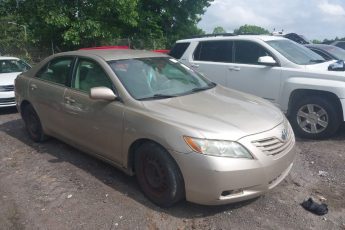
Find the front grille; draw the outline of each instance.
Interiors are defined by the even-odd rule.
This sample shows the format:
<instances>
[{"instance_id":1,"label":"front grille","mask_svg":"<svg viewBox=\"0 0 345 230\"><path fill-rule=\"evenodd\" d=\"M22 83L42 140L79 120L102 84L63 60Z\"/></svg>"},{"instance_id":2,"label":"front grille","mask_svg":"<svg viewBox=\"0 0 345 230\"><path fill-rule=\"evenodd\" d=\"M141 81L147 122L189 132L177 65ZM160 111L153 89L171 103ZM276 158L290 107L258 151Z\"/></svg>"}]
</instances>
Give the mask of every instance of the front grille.
<instances>
[{"instance_id":1,"label":"front grille","mask_svg":"<svg viewBox=\"0 0 345 230\"><path fill-rule=\"evenodd\" d=\"M14 97L12 98L0 98L0 104L4 104L15 103L15 98Z\"/></svg>"},{"instance_id":2,"label":"front grille","mask_svg":"<svg viewBox=\"0 0 345 230\"><path fill-rule=\"evenodd\" d=\"M0 92L3 92L14 91L14 85L2 85L4 86L0 86Z\"/></svg>"},{"instance_id":3,"label":"front grille","mask_svg":"<svg viewBox=\"0 0 345 230\"><path fill-rule=\"evenodd\" d=\"M278 155L284 152L292 147L294 143L293 133L292 133L291 129L288 129L288 137L285 141L280 139L276 137L272 137L254 141L252 141L253 144L267 155Z\"/></svg>"}]
</instances>

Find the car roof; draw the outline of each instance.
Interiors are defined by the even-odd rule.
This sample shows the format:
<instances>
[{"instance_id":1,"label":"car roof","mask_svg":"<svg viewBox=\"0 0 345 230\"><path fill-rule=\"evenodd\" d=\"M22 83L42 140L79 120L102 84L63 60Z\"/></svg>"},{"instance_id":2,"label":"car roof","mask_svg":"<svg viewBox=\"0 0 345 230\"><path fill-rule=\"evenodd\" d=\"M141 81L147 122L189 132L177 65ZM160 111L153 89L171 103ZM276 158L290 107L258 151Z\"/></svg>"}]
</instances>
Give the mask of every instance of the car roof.
<instances>
[{"instance_id":1,"label":"car roof","mask_svg":"<svg viewBox=\"0 0 345 230\"><path fill-rule=\"evenodd\" d=\"M0 56L0 60L19 60L19 58L14 57Z\"/></svg>"},{"instance_id":2,"label":"car roof","mask_svg":"<svg viewBox=\"0 0 345 230\"><path fill-rule=\"evenodd\" d=\"M127 59L139 58L158 57L169 57L168 55L160 53L142 50L124 49L115 50L113 49L91 49L89 50L81 50L65 52L60 53L55 55L55 56L59 56L70 55L79 56L79 55L92 57L97 56L105 60L106 61L116 60Z\"/></svg>"},{"instance_id":3,"label":"car roof","mask_svg":"<svg viewBox=\"0 0 345 230\"><path fill-rule=\"evenodd\" d=\"M280 36L262 35L243 35L225 36L218 36L214 35L216 36L199 37L187 39L180 40L177 42L184 42L199 41L218 40L227 40L232 39L230 40L245 39L250 39L266 41L277 40L289 40L285 38Z\"/></svg>"}]
</instances>

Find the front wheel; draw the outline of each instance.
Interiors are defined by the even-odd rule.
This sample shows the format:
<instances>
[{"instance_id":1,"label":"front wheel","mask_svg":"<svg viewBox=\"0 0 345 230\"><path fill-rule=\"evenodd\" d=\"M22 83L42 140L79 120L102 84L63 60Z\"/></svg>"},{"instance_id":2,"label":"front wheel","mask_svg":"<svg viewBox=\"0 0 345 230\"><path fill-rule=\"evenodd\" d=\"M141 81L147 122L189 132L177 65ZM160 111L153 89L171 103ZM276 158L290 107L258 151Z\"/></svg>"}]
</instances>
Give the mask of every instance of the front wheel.
<instances>
[{"instance_id":1,"label":"front wheel","mask_svg":"<svg viewBox=\"0 0 345 230\"><path fill-rule=\"evenodd\" d=\"M154 143L144 143L137 151L135 157L135 171L138 182L144 194L154 203L162 207L169 207L181 200L184 196L184 183L182 175L178 166L174 160L166 150L160 146Z\"/></svg>"},{"instance_id":2,"label":"front wheel","mask_svg":"<svg viewBox=\"0 0 345 230\"><path fill-rule=\"evenodd\" d=\"M290 122L297 136L305 138L314 139L326 138L331 136L335 134L339 127L341 122L341 118L339 110L336 108L335 103L332 103L329 99L318 96L310 96L299 100L301 101L294 102L291 112L290 117Z\"/></svg>"}]
</instances>

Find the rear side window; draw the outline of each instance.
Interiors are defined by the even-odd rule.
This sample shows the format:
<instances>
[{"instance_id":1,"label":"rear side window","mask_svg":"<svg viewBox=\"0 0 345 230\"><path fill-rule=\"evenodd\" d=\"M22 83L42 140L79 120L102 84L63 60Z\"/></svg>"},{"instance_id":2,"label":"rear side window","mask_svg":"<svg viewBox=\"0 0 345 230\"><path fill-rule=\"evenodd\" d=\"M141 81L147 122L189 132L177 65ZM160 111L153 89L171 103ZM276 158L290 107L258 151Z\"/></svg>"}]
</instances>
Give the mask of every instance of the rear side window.
<instances>
[{"instance_id":1,"label":"rear side window","mask_svg":"<svg viewBox=\"0 0 345 230\"><path fill-rule=\"evenodd\" d=\"M253 42L247 41L236 41L235 44L235 63L252 64L258 64L258 61L259 57L266 56L272 56L265 48L258 44Z\"/></svg>"},{"instance_id":2,"label":"rear side window","mask_svg":"<svg viewBox=\"0 0 345 230\"><path fill-rule=\"evenodd\" d=\"M233 42L231 41L206 41L204 42L200 42L197 47L194 53L194 60L204 61L221 62L232 62L232 56Z\"/></svg>"},{"instance_id":3,"label":"rear side window","mask_svg":"<svg viewBox=\"0 0 345 230\"><path fill-rule=\"evenodd\" d=\"M73 57L67 57L63 58L58 58L53 60L43 67L36 75L36 77L44 80L63 85L67 84L69 74L70 74L72 62L73 62Z\"/></svg>"},{"instance_id":4,"label":"rear side window","mask_svg":"<svg viewBox=\"0 0 345 230\"><path fill-rule=\"evenodd\" d=\"M177 59L180 59L188 47L189 47L190 43L189 42L186 42L182 43L175 43L174 47L172 49L169 54L171 56Z\"/></svg>"}]
</instances>

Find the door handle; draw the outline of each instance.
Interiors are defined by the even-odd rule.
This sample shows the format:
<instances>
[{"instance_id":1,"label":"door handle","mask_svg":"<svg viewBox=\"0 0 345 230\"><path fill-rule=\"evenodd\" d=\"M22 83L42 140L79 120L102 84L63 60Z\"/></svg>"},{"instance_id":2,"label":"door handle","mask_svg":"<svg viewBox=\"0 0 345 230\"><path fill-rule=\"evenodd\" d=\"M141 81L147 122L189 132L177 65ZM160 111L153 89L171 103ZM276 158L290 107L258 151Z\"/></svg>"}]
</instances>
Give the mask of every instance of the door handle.
<instances>
[{"instance_id":1,"label":"door handle","mask_svg":"<svg viewBox=\"0 0 345 230\"><path fill-rule=\"evenodd\" d=\"M191 67L197 67L195 68L199 67L199 64L191 64Z\"/></svg>"},{"instance_id":2,"label":"door handle","mask_svg":"<svg viewBox=\"0 0 345 230\"><path fill-rule=\"evenodd\" d=\"M227 68L232 71L240 71L241 69L241 68L237 66L235 66Z\"/></svg>"},{"instance_id":3,"label":"door handle","mask_svg":"<svg viewBox=\"0 0 345 230\"><path fill-rule=\"evenodd\" d=\"M37 89L37 85L35 84L30 84L31 91L32 90L33 90Z\"/></svg>"},{"instance_id":4,"label":"door handle","mask_svg":"<svg viewBox=\"0 0 345 230\"><path fill-rule=\"evenodd\" d=\"M75 100L70 97L66 96L68 97L65 97L66 103L69 104L75 103Z\"/></svg>"}]
</instances>

